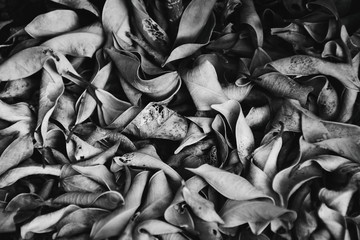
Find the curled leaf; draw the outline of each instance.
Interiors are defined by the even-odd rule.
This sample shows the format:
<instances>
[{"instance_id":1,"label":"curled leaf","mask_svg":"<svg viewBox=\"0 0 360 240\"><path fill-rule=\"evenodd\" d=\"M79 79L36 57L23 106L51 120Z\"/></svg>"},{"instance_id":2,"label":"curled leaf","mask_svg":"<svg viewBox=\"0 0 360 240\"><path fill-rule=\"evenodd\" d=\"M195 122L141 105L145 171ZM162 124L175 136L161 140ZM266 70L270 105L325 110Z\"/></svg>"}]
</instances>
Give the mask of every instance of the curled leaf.
<instances>
[{"instance_id":1,"label":"curled leaf","mask_svg":"<svg viewBox=\"0 0 360 240\"><path fill-rule=\"evenodd\" d=\"M181 76L185 83L190 93L197 108L197 110L202 111L211 110L210 106L213 104L219 104L224 102L228 100L223 92L218 80L216 71L213 65L209 61L205 61L189 69L185 69L181 72Z\"/></svg>"},{"instance_id":2,"label":"curled leaf","mask_svg":"<svg viewBox=\"0 0 360 240\"><path fill-rule=\"evenodd\" d=\"M59 196L52 200L52 203L59 204L72 204L81 206L92 207L98 207L111 210L115 209L124 204L124 200L121 194L117 192L113 191L108 191L103 193L81 192L71 192L65 193Z\"/></svg>"},{"instance_id":3,"label":"curled leaf","mask_svg":"<svg viewBox=\"0 0 360 240\"><path fill-rule=\"evenodd\" d=\"M212 187L224 196L230 199L239 200L247 200L259 198L267 198L267 196L257 189L252 185L244 178L240 176L212 166L206 164L194 169L188 168L186 169L200 176L205 179L205 181L209 183Z\"/></svg>"},{"instance_id":4,"label":"curled leaf","mask_svg":"<svg viewBox=\"0 0 360 240\"><path fill-rule=\"evenodd\" d=\"M86 166L78 166L74 165L73 168L75 170L81 174L90 178L102 184L103 184L111 190L115 190L117 189L117 185L115 181L115 179L113 175L104 165Z\"/></svg>"},{"instance_id":5,"label":"curled leaf","mask_svg":"<svg viewBox=\"0 0 360 240\"><path fill-rule=\"evenodd\" d=\"M284 58L268 63L273 67L281 73L288 75L296 75L305 76L313 74L322 74L331 76L338 79L344 86L351 89L358 90L360 86L360 82L357 74L357 70L358 66L345 63L334 63L317 58L305 55L297 55L286 58Z\"/></svg>"},{"instance_id":6,"label":"curled leaf","mask_svg":"<svg viewBox=\"0 0 360 240\"><path fill-rule=\"evenodd\" d=\"M160 169L164 171L177 185L180 185L182 178L176 171L165 163L160 159L144 153L143 153L139 151L138 152L134 152L125 154L121 156L115 157L113 158L113 162L119 166L127 166L140 167L154 169Z\"/></svg>"},{"instance_id":7,"label":"curled leaf","mask_svg":"<svg viewBox=\"0 0 360 240\"><path fill-rule=\"evenodd\" d=\"M205 25L209 18L212 10L216 2L216 1L212 0L208 1L200 0L195 0L190 3L186 8L183 13L180 21L177 36L175 42L175 47L185 43L190 43L195 41L199 35L202 29ZM200 10L203 14L198 14Z\"/></svg>"},{"instance_id":8,"label":"curled leaf","mask_svg":"<svg viewBox=\"0 0 360 240\"><path fill-rule=\"evenodd\" d=\"M106 216L96 221L92 227L90 235L93 239L102 239L105 237L109 237L117 235L125 228L127 223L133 215L141 203L141 199L147 181L148 175L148 171L143 171L136 175L134 179L130 188L125 197L125 205L117 209Z\"/></svg>"},{"instance_id":9,"label":"curled leaf","mask_svg":"<svg viewBox=\"0 0 360 240\"><path fill-rule=\"evenodd\" d=\"M50 175L56 176L60 176L61 168L59 165L49 165L43 166L39 164L31 164L33 165L23 166L17 167L9 170L0 176L0 188L4 187L9 186L14 183L18 180L25 177L33 175L45 174Z\"/></svg>"},{"instance_id":10,"label":"curled leaf","mask_svg":"<svg viewBox=\"0 0 360 240\"><path fill-rule=\"evenodd\" d=\"M52 231L55 227L56 223L62 218L67 215L79 209L79 207L74 205L70 205L66 207L56 211L48 213L48 214L41 215L35 218L31 221L21 226L21 237L24 239L30 239L33 237L34 233L41 233L48 232Z\"/></svg>"},{"instance_id":11,"label":"curled leaf","mask_svg":"<svg viewBox=\"0 0 360 240\"><path fill-rule=\"evenodd\" d=\"M297 216L296 212L283 208L276 206L271 203L264 201L240 201L228 200L221 210L220 215L224 220L225 224L221 225L224 227L232 227L240 225L247 223L266 222L279 218L284 220L291 224L294 222ZM254 234L259 234L258 232Z\"/></svg>"},{"instance_id":12,"label":"curled leaf","mask_svg":"<svg viewBox=\"0 0 360 240\"><path fill-rule=\"evenodd\" d=\"M222 220L216 212L214 208L214 204L210 201L202 197L197 193L191 192L186 186L182 189L182 193L185 201L190 207L194 213L194 214L205 221L212 222L216 222L220 224L224 224L223 220Z\"/></svg>"}]
</instances>

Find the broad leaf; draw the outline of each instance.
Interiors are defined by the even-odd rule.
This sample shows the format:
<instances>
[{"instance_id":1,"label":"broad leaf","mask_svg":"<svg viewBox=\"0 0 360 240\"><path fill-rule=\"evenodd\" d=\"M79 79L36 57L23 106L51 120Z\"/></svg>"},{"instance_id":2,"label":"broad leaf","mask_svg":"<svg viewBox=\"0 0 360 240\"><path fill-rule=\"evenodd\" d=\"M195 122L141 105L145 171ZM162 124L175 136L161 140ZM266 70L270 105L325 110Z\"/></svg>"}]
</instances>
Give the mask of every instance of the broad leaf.
<instances>
[{"instance_id":1,"label":"broad leaf","mask_svg":"<svg viewBox=\"0 0 360 240\"><path fill-rule=\"evenodd\" d=\"M237 200L247 200L259 198L267 198L267 196L259 190L257 189L244 178L240 176L212 166L205 164L195 169L188 168L186 169L200 176L205 179L205 181L221 194L226 197L230 199Z\"/></svg>"},{"instance_id":2,"label":"broad leaf","mask_svg":"<svg viewBox=\"0 0 360 240\"><path fill-rule=\"evenodd\" d=\"M27 77L41 70L46 60L50 58L52 51L50 47L44 46L39 46L28 48L17 53L13 55L2 63L0 66L0 80L5 81L14 80Z\"/></svg>"},{"instance_id":3,"label":"broad leaf","mask_svg":"<svg viewBox=\"0 0 360 240\"><path fill-rule=\"evenodd\" d=\"M224 219L225 224L221 225L224 227L232 227L241 225L247 223L268 222L278 218L283 220L291 224L295 220L297 216L296 212L283 208L276 206L271 203L264 201L240 201L228 200L223 207L220 212L220 216Z\"/></svg>"},{"instance_id":4,"label":"broad leaf","mask_svg":"<svg viewBox=\"0 0 360 240\"><path fill-rule=\"evenodd\" d=\"M25 30L28 34L34 38L50 37L58 35L67 32L77 29L80 25L79 18L75 11L69 10L55 10L44 14L39 15L28 24L25 26Z\"/></svg>"}]
</instances>

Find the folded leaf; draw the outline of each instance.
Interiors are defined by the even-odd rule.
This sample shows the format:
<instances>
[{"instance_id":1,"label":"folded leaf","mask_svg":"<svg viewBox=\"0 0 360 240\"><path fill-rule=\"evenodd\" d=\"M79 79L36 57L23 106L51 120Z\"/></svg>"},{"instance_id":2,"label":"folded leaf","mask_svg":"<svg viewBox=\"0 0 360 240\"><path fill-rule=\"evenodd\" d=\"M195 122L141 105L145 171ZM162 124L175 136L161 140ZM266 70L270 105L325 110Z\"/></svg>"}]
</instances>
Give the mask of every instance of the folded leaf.
<instances>
[{"instance_id":1,"label":"folded leaf","mask_svg":"<svg viewBox=\"0 0 360 240\"><path fill-rule=\"evenodd\" d=\"M184 138L187 132L188 126L186 119L178 114L174 111L164 106L153 103L149 103L125 128L122 133L124 133L133 135L143 139L151 137L152 138L159 138L172 140L176 141Z\"/></svg>"},{"instance_id":2,"label":"folded leaf","mask_svg":"<svg viewBox=\"0 0 360 240\"><path fill-rule=\"evenodd\" d=\"M185 202L187 203L194 213L197 216L205 221L212 222L216 222L220 224L224 224L224 222L215 211L214 204L210 201L202 197L198 194L198 193L190 191L186 186L182 188L182 192Z\"/></svg>"},{"instance_id":3,"label":"folded leaf","mask_svg":"<svg viewBox=\"0 0 360 240\"><path fill-rule=\"evenodd\" d=\"M73 168L75 170L81 174L90 178L102 184L107 185L105 186L111 190L115 190L117 189L117 185L115 181L115 179L113 175L104 165L86 166L78 166L74 165Z\"/></svg>"},{"instance_id":4,"label":"folded leaf","mask_svg":"<svg viewBox=\"0 0 360 240\"><path fill-rule=\"evenodd\" d=\"M68 237L76 235L82 233L86 232L91 229L92 224L99 219L108 213L108 211L102 209L96 208L87 208L83 209L79 209L72 212L62 218L56 225L57 232L52 236L57 238L62 237Z\"/></svg>"},{"instance_id":5,"label":"folded leaf","mask_svg":"<svg viewBox=\"0 0 360 240\"><path fill-rule=\"evenodd\" d=\"M132 87L146 95L155 100L163 100L172 95L177 89L179 85L180 79L179 74L175 71L168 72L162 71L158 77L152 76L148 78L143 78L141 71L143 61L141 61L133 55L128 56L119 51L112 49L106 49L106 51L110 56L114 62L120 74L128 84Z\"/></svg>"},{"instance_id":6,"label":"folded leaf","mask_svg":"<svg viewBox=\"0 0 360 240\"><path fill-rule=\"evenodd\" d=\"M242 24L245 24L249 26L254 36L252 37L254 45L258 47L262 47L263 43L263 31L261 22L255 8L254 3L252 0L243 0L240 9L240 18L239 22Z\"/></svg>"},{"instance_id":7,"label":"folded leaf","mask_svg":"<svg viewBox=\"0 0 360 240\"><path fill-rule=\"evenodd\" d=\"M120 100L110 93L102 89L95 89L95 94L99 101L100 101L101 105L97 105L100 124L102 126L106 126L110 124L120 115L124 112L130 107L131 107L131 104L125 101Z\"/></svg>"},{"instance_id":8,"label":"folded leaf","mask_svg":"<svg viewBox=\"0 0 360 240\"><path fill-rule=\"evenodd\" d=\"M237 200L247 200L259 198L268 198L266 195L257 189L244 178L240 176L212 166L205 164L195 169L188 168L186 169L205 179L205 181L221 194L226 197L230 199Z\"/></svg>"},{"instance_id":9,"label":"folded leaf","mask_svg":"<svg viewBox=\"0 0 360 240\"><path fill-rule=\"evenodd\" d=\"M70 205L66 207L56 211L48 213L48 214L41 215L35 218L31 221L21 226L21 237L24 239L30 239L33 237L34 233L43 233L52 231L55 227L56 223L62 218L67 215L79 209L79 207L74 205Z\"/></svg>"},{"instance_id":10,"label":"folded leaf","mask_svg":"<svg viewBox=\"0 0 360 240\"><path fill-rule=\"evenodd\" d=\"M296 212L283 208L276 206L271 203L264 201L240 201L228 200L223 207L220 212L220 216L224 219L225 224L221 225L223 227L233 227L241 225L246 223L267 222L271 221L278 218L289 223L291 225L295 220L297 216Z\"/></svg>"},{"instance_id":11,"label":"folded leaf","mask_svg":"<svg viewBox=\"0 0 360 240\"><path fill-rule=\"evenodd\" d=\"M20 193L13 198L9 201L4 210L8 212L14 212L32 210L37 208L43 205L44 204L44 200L38 195L33 193Z\"/></svg>"},{"instance_id":12,"label":"folded leaf","mask_svg":"<svg viewBox=\"0 0 360 240\"><path fill-rule=\"evenodd\" d=\"M198 111L204 111L211 110L211 104L220 104L228 100L223 92L218 80L217 74L215 68L209 61L205 61L197 65L192 68L188 69L183 69L180 73L181 77L184 81L188 89Z\"/></svg>"},{"instance_id":13,"label":"folded leaf","mask_svg":"<svg viewBox=\"0 0 360 240\"><path fill-rule=\"evenodd\" d=\"M304 114L303 114L301 119L302 123L302 130L305 140L312 143L317 142L328 139L335 138L353 138L354 140L358 140L360 136L360 127L352 124L342 123L337 122L333 121L326 121L318 119L313 118Z\"/></svg>"},{"instance_id":14,"label":"folded leaf","mask_svg":"<svg viewBox=\"0 0 360 240\"><path fill-rule=\"evenodd\" d=\"M150 219L152 220L147 220L140 223L135 230L134 237L136 239L141 239L141 235L150 235L150 236L166 234L173 233L178 233L182 232L182 230L170 224L160 220Z\"/></svg>"},{"instance_id":15,"label":"folded leaf","mask_svg":"<svg viewBox=\"0 0 360 240\"><path fill-rule=\"evenodd\" d=\"M192 0L186 8L183 13L180 20L179 27L176 39L174 45L177 46L181 45L185 43L190 43L196 41L201 31L206 24L211 14L213 8L216 2L217 1L211 0L206 1L204 0ZM202 14L199 14L200 10Z\"/></svg>"},{"instance_id":16,"label":"folded leaf","mask_svg":"<svg viewBox=\"0 0 360 240\"><path fill-rule=\"evenodd\" d=\"M308 96L314 89L310 86L303 86L299 84L295 81L287 76L277 72L271 72L262 75L257 79L254 80L255 83L268 91L278 97L282 97L294 99L298 99L303 107L307 102Z\"/></svg>"},{"instance_id":17,"label":"folded leaf","mask_svg":"<svg viewBox=\"0 0 360 240\"><path fill-rule=\"evenodd\" d=\"M185 147L195 144L205 138L207 135L201 131L201 130L195 123L191 122L189 125L189 128L185 137L182 141L179 146L174 152L174 154L177 154L182 151Z\"/></svg>"},{"instance_id":18,"label":"folded leaf","mask_svg":"<svg viewBox=\"0 0 360 240\"><path fill-rule=\"evenodd\" d=\"M173 198L172 190L166 178L166 176L163 170L160 170L151 177L149 181L148 192L141 208L140 213L135 220L135 222L141 222L146 220L153 219L163 216L166 209L170 204Z\"/></svg>"},{"instance_id":19,"label":"folded leaf","mask_svg":"<svg viewBox=\"0 0 360 240\"><path fill-rule=\"evenodd\" d=\"M120 193L113 191L102 192L97 193L87 192L71 192L65 193L59 196L52 200L53 203L63 205L67 204L71 204L88 207L97 207L111 210L115 209L124 204L124 199Z\"/></svg>"},{"instance_id":20,"label":"folded leaf","mask_svg":"<svg viewBox=\"0 0 360 240\"><path fill-rule=\"evenodd\" d=\"M103 192L107 190L107 189L95 181L89 178L82 175L70 175L72 176L67 176L62 178L61 181L61 185L65 192Z\"/></svg>"},{"instance_id":21,"label":"folded leaf","mask_svg":"<svg viewBox=\"0 0 360 240\"><path fill-rule=\"evenodd\" d=\"M77 101L76 104L76 109L77 115L75 125L81 123L91 116L91 115L96 108L96 100L90 95L88 91L84 91ZM102 89L104 88L110 76L112 69L112 65L113 64L109 63L108 64L99 70L91 82L95 87Z\"/></svg>"},{"instance_id":22,"label":"folded leaf","mask_svg":"<svg viewBox=\"0 0 360 240\"><path fill-rule=\"evenodd\" d=\"M125 197L125 205L117 209L106 216L100 219L94 223L91 230L90 237L94 239L101 239L113 236L120 234L141 203L141 198L148 179L148 171L143 171L138 174L135 177L130 188Z\"/></svg>"},{"instance_id":23,"label":"folded leaf","mask_svg":"<svg viewBox=\"0 0 360 240\"><path fill-rule=\"evenodd\" d=\"M358 66L344 63L335 63L323 60L323 59L313 57L305 55L296 55L290 57L279 59L270 63L269 64L282 74L289 75L295 75L306 76L314 74L322 74L331 76L338 79L344 86L351 89L358 90L360 86L360 82L357 74L357 70Z\"/></svg>"},{"instance_id":24,"label":"folded leaf","mask_svg":"<svg viewBox=\"0 0 360 240\"><path fill-rule=\"evenodd\" d=\"M210 15L209 19L206 24L201 31L200 35L198 37L195 42L196 43L184 43L174 48L169 55L166 60L162 65L162 66L166 66L168 63L181 59L191 56L193 54L201 48L209 43L213 30L215 26L215 17L212 13L212 15Z\"/></svg>"},{"instance_id":25,"label":"folded leaf","mask_svg":"<svg viewBox=\"0 0 360 240\"><path fill-rule=\"evenodd\" d=\"M138 167L154 169L160 169L164 171L167 176L179 186L180 186L182 179L182 177L172 168L165 163L160 159L144 153L137 151L138 152L127 153L121 156L114 157L112 162L118 165L117 167L126 166Z\"/></svg>"},{"instance_id":26,"label":"folded leaf","mask_svg":"<svg viewBox=\"0 0 360 240\"><path fill-rule=\"evenodd\" d=\"M39 109L37 117L37 121L36 128L40 129L42 145L46 145L46 141L47 137L46 137L48 129L48 123L50 118L53 113L61 95L63 94L65 88L62 77L56 72L51 64L51 62L47 62L44 67L41 80L40 86Z\"/></svg>"},{"instance_id":27,"label":"folded leaf","mask_svg":"<svg viewBox=\"0 0 360 240\"><path fill-rule=\"evenodd\" d=\"M320 207L318 211L318 214L320 218L324 223L326 227L329 231L334 239L338 240L342 239L347 240L351 239L349 234L349 230L347 229L347 225L344 217L338 212L328 207L323 203Z\"/></svg>"}]
</instances>

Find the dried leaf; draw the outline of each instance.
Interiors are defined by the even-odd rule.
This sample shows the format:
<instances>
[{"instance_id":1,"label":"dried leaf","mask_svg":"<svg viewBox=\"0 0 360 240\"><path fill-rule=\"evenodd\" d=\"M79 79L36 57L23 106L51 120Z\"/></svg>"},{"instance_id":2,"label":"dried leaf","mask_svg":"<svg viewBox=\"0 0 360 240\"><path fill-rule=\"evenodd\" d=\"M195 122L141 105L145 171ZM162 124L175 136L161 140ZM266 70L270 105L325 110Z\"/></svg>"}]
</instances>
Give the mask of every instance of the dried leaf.
<instances>
[{"instance_id":1,"label":"dried leaf","mask_svg":"<svg viewBox=\"0 0 360 240\"><path fill-rule=\"evenodd\" d=\"M121 194L117 192L113 191L102 192L97 193L87 192L71 192L65 193L59 196L52 200L52 203L59 204L72 204L81 206L92 207L99 207L105 209L111 210L115 209L124 204L124 200Z\"/></svg>"},{"instance_id":2,"label":"dried leaf","mask_svg":"<svg viewBox=\"0 0 360 240\"><path fill-rule=\"evenodd\" d=\"M48 60L45 65L43 70L42 75L40 86L39 109L37 119L36 129L40 129L41 138L40 143L46 146L46 142L47 137L48 127L49 120L54 111L58 101L60 97L63 93L65 88L64 89L64 84L62 78L54 69L54 68Z\"/></svg>"},{"instance_id":3,"label":"dried leaf","mask_svg":"<svg viewBox=\"0 0 360 240\"><path fill-rule=\"evenodd\" d=\"M122 133L130 134L144 139L149 137L154 138L159 138L173 140L180 140L184 138L188 129L188 125L185 118L178 114L174 111L162 105L159 105L155 103L149 103L125 128Z\"/></svg>"},{"instance_id":4,"label":"dried leaf","mask_svg":"<svg viewBox=\"0 0 360 240\"><path fill-rule=\"evenodd\" d=\"M205 61L197 65L192 68L188 69L183 69L180 74L186 85L195 104L198 111L204 111L211 110L211 104L220 104L228 100L223 92L218 80L216 71L213 65L209 61Z\"/></svg>"},{"instance_id":5,"label":"dried leaf","mask_svg":"<svg viewBox=\"0 0 360 240\"><path fill-rule=\"evenodd\" d=\"M186 8L183 13L180 20L179 27L175 42L175 47L181 45L185 43L190 43L196 41L201 31L210 17L211 13L216 1L212 0L208 1L200 0L195 0L190 3ZM198 14L201 10L202 14Z\"/></svg>"},{"instance_id":6,"label":"dried leaf","mask_svg":"<svg viewBox=\"0 0 360 240\"><path fill-rule=\"evenodd\" d=\"M224 224L224 222L215 211L214 204L210 201L202 197L198 194L198 193L190 191L186 186L182 188L182 193L185 201L190 207L196 216L197 216L205 221L212 222L216 222L220 224Z\"/></svg>"},{"instance_id":7,"label":"dried leaf","mask_svg":"<svg viewBox=\"0 0 360 240\"><path fill-rule=\"evenodd\" d=\"M31 157L33 153L33 138L32 136L29 132L28 134L21 136L21 135L16 138L1 154L0 159L1 164L2 162L0 169L0 175L1 175L9 169L16 166L23 161Z\"/></svg>"},{"instance_id":8,"label":"dried leaf","mask_svg":"<svg viewBox=\"0 0 360 240\"><path fill-rule=\"evenodd\" d=\"M200 127L198 127L195 123L191 122L189 125L189 127L187 133L185 137L181 142L179 146L174 152L174 154L177 154L182 151L185 147L195 144L205 138L207 135L201 131Z\"/></svg>"},{"instance_id":9,"label":"dried leaf","mask_svg":"<svg viewBox=\"0 0 360 240\"><path fill-rule=\"evenodd\" d=\"M141 203L141 199L147 181L148 175L148 171L143 171L136 175L132 184L130 188L125 197L125 205L117 209L106 216L100 219L94 223L91 230L90 237L94 239L101 239L109 237L118 235L125 228L127 223L133 215Z\"/></svg>"},{"instance_id":10,"label":"dried leaf","mask_svg":"<svg viewBox=\"0 0 360 240\"><path fill-rule=\"evenodd\" d=\"M53 38L41 44L43 47L47 47L59 52L65 55L68 55L80 57L92 57L94 54L100 47L103 43L104 39L103 36L95 33L87 32L70 32Z\"/></svg>"},{"instance_id":11,"label":"dried leaf","mask_svg":"<svg viewBox=\"0 0 360 240\"><path fill-rule=\"evenodd\" d=\"M160 170L151 177L149 181L148 192L142 207L140 213L135 220L135 222L141 222L146 220L153 219L163 216L166 209L170 204L173 198L173 194L170 186L167 180L163 170Z\"/></svg>"},{"instance_id":12,"label":"dried leaf","mask_svg":"<svg viewBox=\"0 0 360 240\"><path fill-rule=\"evenodd\" d=\"M338 240L343 239L350 239L349 232L346 225L347 225L344 217L338 212L328 207L323 203L320 207L318 211L318 214L321 219L324 223L326 227L329 231L334 239Z\"/></svg>"},{"instance_id":13,"label":"dried leaf","mask_svg":"<svg viewBox=\"0 0 360 240\"><path fill-rule=\"evenodd\" d=\"M94 15L99 16L99 11L92 3L87 0L52 0L50 1L55 2L69 7L75 9L81 9L86 10L94 14Z\"/></svg>"},{"instance_id":14,"label":"dried leaf","mask_svg":"<svg viewBox=\"0 0 360 240\"><path fill-rule=\"evenodd\" d=\"M163 170L166 175L179 186L180 186L182 179L182 178L176 171L161 160L160 158L152 156L146 153L142 153L140 149L139 151L130 153L127 153L121 156L114 157L113 159L113 163L118 165L117 167L127 166L138 167Z\"/></svg>"},{"instance_id":15,"label":"dried leaf","mask_svg":"<svg viewBox=\"0 0 360 240\"><path fill-rule=\"evenodd\" d=\"M129 14L127 6L126 1L122 0L107 0L103 7L102 16L102 20L103 26L107 39L105 46L108 47L112 45L112 38L110 37L113 32L117 37L124 41L126 45L131 45L131 40L127 37L125 33L130 31L129 18Z\"/></svg>"},{"instance_id":16,"label":"dried leaf","mask_svg":"<svg viewBox=\"0 0 360 240\"><path fill-rule=\"evenodd\" d=\"M83 122L88 118L90 117L93 112L96 108L96 100L91 96L87 90L82 93L82 94L77 101L75 106L77 114L76 119L75 125L76 125ZM95 87L102 89L105 87L106 83L110 76L112 69L112 65L113 64L109 63L102 68L97 72L95 76L91 82Z\"/></svg>"},{"instance_id":17,"label":"dried leaf","mask_svg":"<svg viewBox=\"0 0 360 240\"><path fill-rule=\"evenodd\" d=\"M147 12L145 3L143 1L131 0L130 5L133 11L134 23L137 29L152 47L157 51L162 52L166 52L169 47L169 39L166 32L159 26L157 22L152 19Z\"/></svg>"},{"instance_id":18,"label":"dried leaf","mask_svg":"<svg viewBox=\"0 0 360 240\"><path fill-rule=\"evenodd\" d=\"M252 39L255 46L260 47L262 47L263 43L263 31L261 22L259 17L256 11L253 1L249 0L243 0L240 9L240 18L239 22L242 24L245 24L249 26L253 35Z\"/></svg>"},{"instance_id":19,"label":"dried leaf","mask_svg":"<svg viewBox=\"0 0 360 240\"><path fill-rule=\"evenodd\" d=\"M26 99L30 98L33 93L38 86L38 83L32 79L28 78L21 78L21 79L10 81L7 82L4 88L0 92L0 97L1 99L6 98L15 98Z\"/></svg>"},{"instance_id":20,"label":"dried leaf","mask_svg":"<svg viewBox=\"0 0 360 240\"><path fill-rule=\"evenodd\" d=\"M205 164L195 169L188 168L186 169L200 176L205 179L205 181L221 194L226 197L230 199L239 200L247 200L259 198L267 198L267 196L257 189L252 185L244 178L240 176L209 165Z\"/></svg>"},{"instance_id":21,"label":"dried leaf","mask_svg":"<svg viewBox=\"0 0 360 240\"><path fill-rule=\"evenodd\" d=\"M17 195L13 198L11 200L6 206L7 207L3 210L9 212L13 212L24 211L33 210L43 205L44 204L44 200L38 195L33 193L22 193Z\"/></svg>"},{"instance_id":22,"label":"dried leaf","mask_svg":"<svg viewBox=\"0 0 360 240\"><path fill-rule=\"evenodd\" d=\"M69 206L47 214L41 215L35 218L31 221L21 226L21 237L24 239L31 239L35 233L43 233L52 231L59 220L65 216L79 209L79 207L74 205L69 205Z\"/></svg>"},{"instance_id":23,"label":"dried leaf","mask_svg":"<svg viewBox=\"0 0 360 240\"><path fill-rule=\"evenodd\" d=\"M303 86L299 84L295 81L287 76L277 72L272 72L261 75L258 79L253 81L258 85L267 90L271 93L278 97L281 97L299 100L303 107L307 102L308 96L314 89L310 86Z\"/></svg>"},{"instance_id":24,"label":"dried leaf","mask_svg":"<svg viewBox=\"0 0 360 240\"><path fill-rule=\"evenodd\" d=\"M34 164L30 165L24 166L19 166L15 168L9 170L0 176L0 188L5 188L3 187L9 186L16 182L18 180L25 177L33 175L48 174L46 175L60 176L61 168L59 165L47 165L43 166L39 164Z\"/></svg>"},{"instance_id":25,"label":"dried leaf","mask_svg":"<svg viewBox=\"0 0 360 240\"><path fill-rule=\"evenodd\" d=\"M62 218L56 225L57 232L52 236L57 238L62 237L68 237L76 235L82 233L86 232L91 229L92 224L105 215L108 214L108 211L102 209L96 208L87 208L83 209L79 209L72 212Z\"/></svg>"},{"instance_id":26,"label":"dried leaf","mask_svg":"<svg viewBox=\"0 0 360 240\"><path fill-rule=\"evenodd\" d=\"M38 47L33 47L25 49L13 55L9 58L2 62L0 66L0 81L7 81L14 80L27 77L39 71L43 66L47 59L51 58L52 49L46 46L36 46Z\"/></svg>"},{"instance_id":27,"label":"dried leaf","mask_svg":"<svg viewBox=\"0 0 360 240\"><path fill-rule=\"evenodd\" d=\"M62 178L61 181L61 185L65 192L103 192L107 189L95 181L89 178L82 175L70 175L72 176L67 176Z\"/></svg>"},{"instance_id":28,"label":"dried leaf","mask_svg":"<svg viewBox=\"0 0 360 240\"><path fill-rule=\"evenodd\" d=\"M289 75L295 75L306 76L314 74L322 74L331 76L337 79L346 87L352 89L358 90L360 86L360 82L357 74L357 70L358 66L342 63L334 63L330 62L317 58L305 55L295 55L290 57L277 60L270 63L269 64L282 74Z\"/></svg>"},{"instance_id":29,"label":"dried leaf","mask_svg":"<svg viewBox=\"0 0 360 240\"><path fill-rule=\"evenodd\" d=\"M215 17L212 13L212 15L210 15L209 19L206 24L201 31L200 35L196 39L195 43L185 43L178 46L173 49L162 66L166 66L168 63L188 57L192 55L201 48L209 43L211 36L212 33L215 26Z\"/></svg>"},{"instance_id":30,"label":"dried leaf","mask_svg":"<svg viewBox=\"0 0 360 240\"><path fill-rule=\"evenodd\" d=\"M228 200L223 207L220 212L220 216L224 219L225 224L221 225L223 227L232 227L241 225L246 223L269 222L275 219L279 218L287 222L291 225L295 220L297 216L296 212L283 208L276 206L271 203L264 201L240 201ZM254 234L259 234L258 232Z\"/></svg>"},{"instance_id":31,"label":"dried leaf","mask_svg":"<svg viewBox=\"0 0 360 240\"><path fill-rule=\"evenodd\" d=\"M79 24L79 18L75 11L69 10L55 10L53 11L39 15L28 24L24 28L27 33L34 38L50 37L58 35L67 32L77 29L80 25Z\"/></svg>"}]
</instances>

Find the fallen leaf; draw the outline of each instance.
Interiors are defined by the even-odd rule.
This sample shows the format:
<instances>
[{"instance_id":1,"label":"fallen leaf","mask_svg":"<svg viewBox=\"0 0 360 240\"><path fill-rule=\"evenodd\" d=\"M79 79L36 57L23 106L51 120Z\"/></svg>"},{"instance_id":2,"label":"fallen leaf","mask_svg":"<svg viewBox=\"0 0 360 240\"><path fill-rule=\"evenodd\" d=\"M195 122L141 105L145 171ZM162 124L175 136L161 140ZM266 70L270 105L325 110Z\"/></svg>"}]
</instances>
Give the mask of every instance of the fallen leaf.
<instances>
[{"instance_id":1,"label":"fallen leaf","mask_svg":"<svg viewBox=\"0 0 360 240\"><path fill-rule=\"evenodd\" d=\"M34 38L50 37L58 35L67 32L77 29L80 25L79 22L79 18L75 11L69 10L55 10L44 14L39 15L28 24L24 28L27 33Z\"/></svg>"},{"instance_id":2,"label":"fallen leaf","mask_svg":"<svg viewBox=\"0 0 360 240\"><path fill-rule=\"evenodd\" d=\"M183 139L185 136L188 128L188 124L185 118L178 114L174 111L164 106L154 103L150 103L124 128L123 133L134 135L143 139L148 137L165 139L174 140L174 141Z\"/></svg>"},{"instance_id":3,"label":"fallen leaf","mask_svg":"<svg viewBox=\"0 0 360 240\"><path fill-rule=\"evenodd\" d=\"M41 215L35 218L31 221L21 226L21 237L24 239L31 239L34 235L36 233L41 233L48 232L52 231L55 227L56 223L62 218L67 215L79 209L80 208L74 205L70 205L66 207L56 211L48 213L48 214Z\"/></svg>"},{"instance_id":4,"label":"fallen leaf","mask_svg":"<svg viewBox=\"0 0 360 240\"><path fill-rule=\"evenodd\" d=\"M233 173L227 172L224 170L211 166L206 164L194 169L188 168L186 169L204 178L206 182L207 182L221 194L226 197L230 199L237 200L247 200L259 198L267 198L267 196L252 185L244 178L240 176Z\"/></svg>"},{"instance_id":5,"label":"fallen leaf","mask_svg":"<svg viewBox=\"0 0 360 240\"><path fill-rule=\"evenodd\" d=\"M93 239L101 239L107 237L114 236L120 234L141 203L141 197L143 193L149 175L147 171L143 171L136 175L129 190L125 196L125 205L117 209L106 216L96 221L92 227L90 235Z\"/></svg>"}]
</instances>

